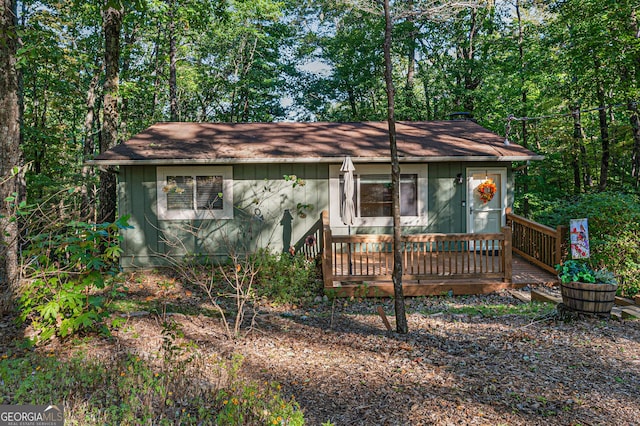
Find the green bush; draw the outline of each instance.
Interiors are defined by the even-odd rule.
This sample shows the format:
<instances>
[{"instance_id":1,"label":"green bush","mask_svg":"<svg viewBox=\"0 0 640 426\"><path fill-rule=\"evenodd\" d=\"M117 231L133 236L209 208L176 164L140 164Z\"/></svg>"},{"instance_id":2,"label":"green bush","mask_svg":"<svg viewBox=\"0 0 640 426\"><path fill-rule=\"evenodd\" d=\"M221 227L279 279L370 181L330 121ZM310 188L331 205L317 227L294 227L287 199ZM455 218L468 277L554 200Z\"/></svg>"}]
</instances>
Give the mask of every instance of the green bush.
<instances>
[{"instance_id":1,"label":"green bush","mask_svg":"<svg viewBox=\"0 0 640 426\"><path fill-rule=\"evenodd\" d=\"M64 403L65 424L88 425L200 425L204 424L213 425L304 425L303 413L294 399L283 396L277 383L256 384L237 377L243 361L238 356L230 361L209 361L205 364L201 358L176 369L164 370L153 367L153 363L131 355L105 360L90 360L80 354L62 362L51 354L44 356L28 352L20 357L4 353L0 357L0 381L3 390L0 394L0 405L11 405Z\"/></svg>"},{"instance_id":2,"label":"green bush","mask_svg":"<svg viewBox=\"0 0 640 426\"><path fill-rule=\"evenodd\" d=\"M106 288L117 282L115 278L119 270L118 259L121 252L119 230L128 227L127 218L123 217L114 223L92 224L75 221L50 229L29 237L28 245L22 255L29 261L25 269L26 283L20 299L20 321L30 321L33 327L40 333L37 340L44 341L56 334L65 337L80 330L93 330L102 325L102 321L108 314L104 307L109 295L106 290L116 291L117 287Z\"/></svg>"},{"instance_id":3,"label":"green bush","mask_svg":"<svg viewBox=\"0 0 640 426\"><path fill-rule=\"evenodd\" d=\"M261 251L255 255L255 261L258 268L258 277L255 289L258 296L263 297L276 304L297 304L321 294L322 287L318 283L316 265L315 261L306 259L302 254L292 255L288 253L281 253L277 254Z\"/></svg>"},{"instance_id":4,"label":"green bush","mask_svg":"<svg viewBox=\"0 0 640 426\"><path fill-rule=\"evenodd\" d=\"M562 283L580 282L585 283L595 283L617 285L617 279L614 274L605 268L596 270L590 267L588 263L582 260L566 260L563 264L555 266L559 277Z\"/></svg>"},{"instance_id":5,"label":"green bush","mask_svg":"<svg viewBox=\"0 0 640 426\"><path fill-rule=\"evenodd\" d=\"M617 275L619 283L618 292L625 296L632 296L640 292L640 201L637 196L630 194L606 192L576 196L550 204L545 208L533 214L532 218L537 221L553 227L560 225L569 225L570 219L589 218L589 237L591 253L590 264L595 269L606 268Z\"/></svg>"}]
</instances>

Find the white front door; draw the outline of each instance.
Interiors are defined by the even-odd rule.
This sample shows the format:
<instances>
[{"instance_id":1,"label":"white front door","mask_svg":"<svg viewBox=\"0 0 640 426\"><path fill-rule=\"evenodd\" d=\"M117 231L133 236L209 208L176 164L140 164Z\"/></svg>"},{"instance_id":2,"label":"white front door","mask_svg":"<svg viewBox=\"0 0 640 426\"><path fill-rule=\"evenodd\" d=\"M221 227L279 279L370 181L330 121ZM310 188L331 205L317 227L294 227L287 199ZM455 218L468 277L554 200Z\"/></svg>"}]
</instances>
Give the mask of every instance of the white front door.
<instances>
[{"instance_id":1,"label":"white front door","mask_svg":"<svg viewBox=\"0 0 640 426\"><path fill-rule=\"evenodd\" d=\"M467 173L467 233L499 233L502 227L506 222L505 209L507 202L506 178L507 174L506 168L468 168ZM485 190L483 197L479 190L483 183ZM492 190L491 183L495 184L495 193L491 194Z\"/></svg>"}]
</instances>

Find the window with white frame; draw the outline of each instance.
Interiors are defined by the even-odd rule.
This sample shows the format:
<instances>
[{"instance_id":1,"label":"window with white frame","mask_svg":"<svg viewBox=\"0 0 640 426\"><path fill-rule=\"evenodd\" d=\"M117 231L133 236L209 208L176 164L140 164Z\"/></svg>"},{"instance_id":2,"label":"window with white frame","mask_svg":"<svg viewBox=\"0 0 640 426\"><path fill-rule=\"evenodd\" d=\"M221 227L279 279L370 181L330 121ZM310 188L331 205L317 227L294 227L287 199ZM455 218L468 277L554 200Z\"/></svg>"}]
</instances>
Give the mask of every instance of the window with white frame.
<instances>
[{"instance_id":1,"label":"window with white frame","mask_svg":"<svg viewBox=\"0 0 640 426\"><path fill-rule=\"evenodd\" d=\"M354 186L355 226L388 226L392 224L392 207L391 176L390 167L386 165L357 165L354 174ZM401 167L400 188L400 206L403 225L427 225L427 165L408 164ZM331 166L331 212L332 226L338 226L342 225L340 217L341 207L344 202L344 173L339 171L339 166Z\"/></svg>"},{"instance_id":2,"label":"window with white frame","mask_svg":"<svg viewBox=\"0 0 640 426\"><path fill-rule=\"evenodd\" d=\"M192 167L157 167L157 189L158 217L162 220L218 219L229 219L233 217L233 189L232 166L196 166Z\"/></svg>"}]
</instances>

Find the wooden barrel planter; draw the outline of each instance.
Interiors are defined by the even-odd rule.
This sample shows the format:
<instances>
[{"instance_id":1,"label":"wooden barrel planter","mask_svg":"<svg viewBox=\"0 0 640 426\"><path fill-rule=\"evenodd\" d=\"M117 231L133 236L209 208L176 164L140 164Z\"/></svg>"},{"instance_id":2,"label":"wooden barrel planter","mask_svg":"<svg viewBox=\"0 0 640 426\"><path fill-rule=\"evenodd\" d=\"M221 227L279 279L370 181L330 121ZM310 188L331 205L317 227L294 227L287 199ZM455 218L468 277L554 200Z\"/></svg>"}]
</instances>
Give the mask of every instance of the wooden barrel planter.
<instances>
[{"instance_id":1,"label":"wooden barrel planter","mask_svg":"<svg viewBox=\"0 0 640 426\"><path fill-rule=\"evenodd\" d=\"M570 282L568 283L561 283L561 292L563 303L569 308L579 312L593 314L609 314L614 304L617 288L617 284L596 284L577 282Z\"/></svg>"}]
</instances>

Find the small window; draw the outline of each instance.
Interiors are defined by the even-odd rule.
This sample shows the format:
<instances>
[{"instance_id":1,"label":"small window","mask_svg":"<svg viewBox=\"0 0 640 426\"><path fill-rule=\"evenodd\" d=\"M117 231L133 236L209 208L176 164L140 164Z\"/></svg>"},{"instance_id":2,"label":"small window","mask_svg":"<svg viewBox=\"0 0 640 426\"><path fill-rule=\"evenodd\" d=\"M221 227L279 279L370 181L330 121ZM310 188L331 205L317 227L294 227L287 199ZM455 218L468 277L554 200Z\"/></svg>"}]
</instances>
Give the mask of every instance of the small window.
<instances>
[{"instance_id":1,"label":"small window","mask_svg":"<svg viewBox=\"0 0 640 426\"><path fill-rule=\"evenodd\" d=\"M158 214L160 219L170 220L193 219L231 219L233 214L232 173L231 167L195 167L191 168L179 167L159 167L157 171L158 179Z\"/></svg>"}]
</instances>

